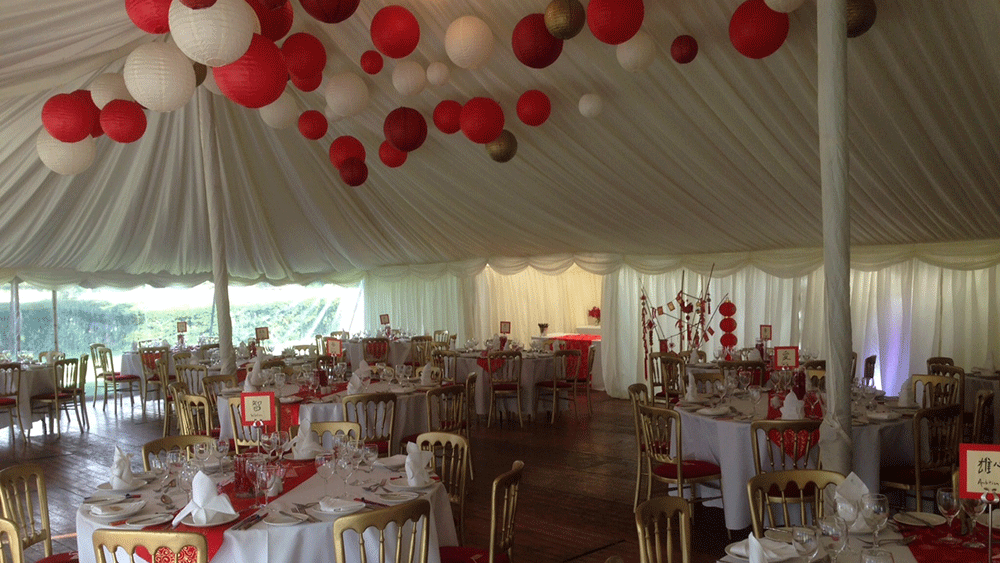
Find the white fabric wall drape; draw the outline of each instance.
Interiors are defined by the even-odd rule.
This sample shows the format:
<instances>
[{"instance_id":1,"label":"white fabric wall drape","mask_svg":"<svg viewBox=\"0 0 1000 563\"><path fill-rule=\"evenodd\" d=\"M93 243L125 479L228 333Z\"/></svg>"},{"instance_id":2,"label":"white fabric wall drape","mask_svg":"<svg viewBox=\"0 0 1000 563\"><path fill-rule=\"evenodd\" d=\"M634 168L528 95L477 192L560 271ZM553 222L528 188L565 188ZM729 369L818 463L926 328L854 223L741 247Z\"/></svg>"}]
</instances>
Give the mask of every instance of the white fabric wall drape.
<instances>
[{"instance_id":1,"label":"white fabric wall drape","mask_svg":"<svg viewBox=\"0 0 1000 563\"><path fill-rule=\"evenodd\" d=\"M366 278L364 290L365 310L365 327L369 329L379 329L379 314L390 314L391 326L411 331L416 334L431 334L436 330L448 330L460 336L468 333L465 322L463 305L466 301L461 280L452 274L429 280L417 277L405 277L398 279L381 278L373 276Z\"/></svg>"}]
</instances>

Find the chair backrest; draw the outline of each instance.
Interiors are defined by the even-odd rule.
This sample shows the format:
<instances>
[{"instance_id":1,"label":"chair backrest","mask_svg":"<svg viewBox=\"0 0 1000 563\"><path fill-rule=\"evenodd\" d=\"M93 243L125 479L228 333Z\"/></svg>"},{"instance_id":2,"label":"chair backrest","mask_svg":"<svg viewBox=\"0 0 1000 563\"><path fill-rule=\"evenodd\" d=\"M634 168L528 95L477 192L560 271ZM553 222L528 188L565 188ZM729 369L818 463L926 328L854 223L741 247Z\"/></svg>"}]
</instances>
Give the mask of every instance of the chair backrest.
<instances>
[{"instance_id":1,"label":"chair backrest","mask_svg":"<svg viewBox=\"0 0 1000 563\"><path fill-rule=\"evenodd\" d=\"M874 382L875 371L877 359L877 355L872 355L864 359L863 376L863 381L870 384Z\"/></svg>"},{"instance_id":2,"label":"chair backrest","mask_svg":"<svg viewBox=\"0 0 1000 563\"><path fill-rule=\"evenodd\" d=\"M596 355L596 345L590 345L588 348L588 356L587 363L588 361L587 372L587 380L588 384L593 380L594 366Z\"/></svg>"},{"instance_id":3,"label":"chair backrest","mask_svg":"<svg viewBox=\"0 0 1000 563\"><path fill-rule=\"evenodd\" d=\"M942 406L924 408L916 412L913 420L914 452L914 469L917 475L929 470L947 470L950 474L958 465L958 450L962 432L962 406L956 403Z\"/></svg>"},{"instance_id":4,"label":"chair backrest","mask_svg":"<svg viewBox=\"0 0 1000 563\"><path fill-rule=\"evenodd\" d=\"M297 356L303 356L305 357L318 355L318 347L314 344L300 344L296 345L292 345L292 349L296 357Z\"/></svg>"},{"instance_id":5,"label":"chair backrest","mask_svg":"<svg viewBox=\"0 0 1000 563\"><path fill-rule=\"evenodd\" d=\"M150 347L140 347L139 354L140 354L141 364L147 380L155 378L156 364L157 360L166 359L171 352L169 347L165 346L152 346Z\"/></svg>"},{"instance_id":6,"label":"chair backrest","mask_svg":"<svg viewBox=\"0 0 1000 563\"><path fill-rule=\"evenodd\" d=\"M750 376L750 380L749 384L764 385L768 374L765 362L754 360L743 360L739 361L719 361L718 364L720 371L724 377L729 375L736 376L741 372L749 372Z\"/></svg>"},{"instance_id":7,"label":"chair backrest","mask_svg":"<svg viewBox=\"0 0 1000 563\"><path fill-rule=\"evenodd\" d=\"M965 395L964 396L965 379L966 375L964 369L960 367L952 365L936 364L931 365L932 371L928 372L932 375L938 375L946 377L950 377L957 380L959 384L958 395L958 400L963 403Z\"/></svg>"},{"instance_id":8,"label":"chair backrest","mask_svg":"<svg viewBox=\"0 0 1000 563\"><path fill-rule=\"evenodd\" d=\"M8 467L0 471L0 502L3 517L16 523L20 531L22 548L26 549L34 544L43 543L44 553L46 557L52 556L52 546L45 479L42 467L36 464L22 464Z\"/></svg>"},{"instance_id":9,"label":"chair backrest","mask_svg":"<svg viewBox=\"0 0 1000 563\"><path fill-rule=\"evenodd\" d=\"M178 381L184 381L187 385L190 393L199 394L203 394L203 380L209 374L206 366L198 364L180 364L175 366Z\"/></svg>"},{"instance_id":10,"label":"chair backrest","mask_svg":"<svg viewBox=\"0 0 1000 563\"><path fill-rule=\"evenodd\" d=\"M677 483L683 482L683 459L681 433L681 419L676 410L646 404L638 404L639 418L642 429L644 443L646 447L646 455L656 464L670 464L676 466Z\"/></svg>"},{"instance_id":11,"label":"chair backrest","mask_svg":"<svg viewBox=\"0 0 1000 563\"><path fill-rule=\"evenodd\" d=\"M826 370L826 360L820 359L816 359L812 360L809 360L802 363L802 367L807 370Z\"/></svg>"},{"instance_id":12,"label":"chair backrest","mask_svg":"<svg viewBox=\"0 0 1000 563\"><path fill-rule=\"evenodd\" d=\"M951 366L955 365L953 358L949 357L939 356L929 357L926 362L929 375L935 373L931 366L940 365Z\"/></svg>"},{"instance_id":13,"label":"chair backrest","mask_svg":"<svg viewBox=\"0 0 1000 563\"><path fill-rule=\"evenodd\" d=\"M442 381L455 381L457 376L457 361L459 356L458 352L441 348L437 348L431 351L431 359L433 366L442 369Z\"/></svg>"},{"instance_id":14,"label":"chair backrest","mask_svg":"<svg viewBox=\"0 0 1000 563\"><path fill-rule=\"evenodd\" d=\"M366 563L371 559L380 563L386 562L401 563L427 563L429 551L429 529L430 503L425 499L417 499L404 503L368 512L364 511L340 517L334 521L333 532L336 561L360 561ZM389 533L388 526L391 522L396 524L393 542L385 542ZM380 532L367 538L364 531L373 527ZM359 550L359 555L348 555L348 544ZM372 546L370 554L368 545L373 537L377 537L377 546ZM348 535L348 531L354 532Z\"/></svg>"},{"instance_id":15,"label":"chair backrest","mask_svg":"<svg viewBox=\"0 0 1000 563\"><path fill-rule=\"evenodd\" d=\"M686 391L685 368L683 358L675 353L671 352L656 352L649 353L649 368L650 394L654 401L665 403L669 397L683 395Z\"/></svg>"},{"instance_id":16,"label":"chair backrest","mask_svg":"<svg viewBox=\"0 0 1000 563\"><path fill-rule=\"evenodd\" d=\"M17 400L18 393L21 376L21 367L20 363L12 362L0 363L0 397Z\"/></svg>"},{"instance_id":17,"label":"chair backrest","mask_svg":"<svg viewBox=\"0 0 1000 563\"><path fill-rule=\"evenodd\" d=\"M286 363L283 358L272 358L261 362L261 369L282 368L286 367Z\"/></svg>"},{"instance_id":18,"label":"chair backrest","mask_svg":"<svg viewBox=\"0 0 1000 563\"><path fill-rule=\"evenodd\" d=\"M349 395L343 398L342 402L346 420L360 424L362 433L362 437L365 442L385 442L388 448L387 453L391 455L394 444L394 422L396 410L396 394L391 392L383 392L381 393L368 393Z\"/></svg>"},{"instance_id":19,"label":"chair backrest","mask_svg":"<svg viewBox=\"0 0 1000 563\"><path fill-rule=\"evenodd\" d=\"M149 559L158 563L208 563L207 539L203 534L192 532L182 532L170 530L126 530L111 528L96 529L92 538L97 563L118 562L117 550L122 549L129 555L128 561L137 561L137 549L142 548L147 552L138 554L139 560Z\"/></svg>"},{"instance_id":20,"label":"chair backrest","mask_svg":"<svg viewBox=\"0 0 1000 563\"><path fill-rule=\"evenodd\" d=\"M330 336L340 340L350 340L350 331L331 331Z\"/></svg>"},{"instance_id":21,"label":"chair backrest","mask_svg":"<svg viewBox=\"0 0 1000 563\"><path fill-rule=\"evenodd\" d=\"M678 536L682 563L691 563L691 505L685 498L678 496L664 496L650 499L640 504L635 511L635 518L639 543L640 563L672 563L673 557L675 535Z\"/></svg>"},{"instance_id":22,"label":"chair backrest","mask_svg":"<svg viewBox=\"0 0 1000 563\"><path fill-rule=\"evenodd\" d=\"M552 382L565 381L571 381L575 385L579 376L582 359L582 351L575 349L564 349L553 352L555 372Z\"/></svg>"},{"instance_id":23,"label":"chair backrest","mask_svg":"<svg viewBox=\"0 0 1000 563\"><path fill-rule=\"evenodd\" d=\"M449 343L450 334L448 330L435 330L433 333L433 341L440 343Z\"/></svg>"},{"instance_id":24,"label":"chair backrest","mask_svg":"<svg viewBox=\"0 0 1000 563\"><path fill-rule=\"evenodd\" d=\"M697 362L704 363L707 361L707 353L702 350L689 349L679 352L678 355L687 363L693 363Z\"/></svg>"},{"instance_id":25,"label":"chair backrest","mask_svg":"<svg viewBox=\"0 0 1000 563\"><path fill-rule=\"evenodd\" d=\"M468 411L467 421L470 426L476 421L475 417L477 416L475 409L476 386L478 379L478 373L474 371L467 375L464 385L466 391L465 395Z\"/></svg>"},{"instance_id":26,"label":"chair backrest","mask_svg":"<svg viewBox=\"0 0 1000 563\"><path fill-rule=\"evenodd\" d=\"M105 376L109 376L113 374L115 370L114 369L113 354L110 348L104 346L98 347L98 353L97 357L99 358L100 370L99 375Z\"/></svg>"},{"instance_id":27,"label":"chair backrest","mask_svg":"<svg viewBox=\"0 0 1000 563\"><path fill-rule=\"evenodd\" d=\"M390 342L388 338L380 337L362 338L362 353L364 361L370 365L377 363L387 363L388 361L390 346Z\"/></svg>"},{"instance_id":28,"label":"chair backrest","mask_svg":"<svg viewBox=\"0 0 1000 563\"><path fill-rule=\"evenodd\" d=\"M975 399L973 424L971 438L971 443L987 444L992 442L992 437L988 431L989 427L988 422L991 416L996 416L993 406L994 404L994 391L983 389L977 392Z\"/></svg>"},{"instance_id":29,"label":"chair backrest","mask_svg":"<svg viewBox=\"0 0 1000 563\"><path fill-rule=\"evenodd\" d=\"M466 418L468 409L465 385L448 385L431 389L426 392L426 398L428 429L432 431L464 433L466 426Z\"/></svg>"},{"instance_id":30,"label":"chair backrest","mask_svg":"<svg viewBox=\"0 0 1000 563\"><path fill-rule=\"evenodd\" d=\"M424 365L432 361L431 355L433 348L433 336L422 335L420 336L414 336L410 339L411 343L411 354L412 360L415 365Z\"/></svg>"},{"instance_id":31,"label":"chair backrest","mask_svg":"<svg viewBox=\"0 0 1000 563\"><path fill-rule=\"evenodd\" d=\"M182 364L189 364L194 363L194 355L189 351L182 351L171 354L175 365Z\"/></svg>"},{"instance_id":32,"label":"chair backrest","mask_svg":"<svg viewBox=\"0 0 1000 563\"><path fill-rule=\"evenodd\" d=\"M470 445L467 439L460 435L448 432L426 432L418 435L416 443L421 450L433 452L434 456L432 462L434 471L440 479L448 494L450 501L459 514L463 512L466 493L467 477Z\"/></svg>"},{"instance_id":33,"label":"chair backrest","mask_svg":"<svg viewBox=\"0 0 1000 563\"><path fill-rule=\"evenodd\" d=\"M762 473L751 478L747 484L747 488L750 504L753 533L758 537L763 537L766 527L784 526L796 520L791 517L790 507L797 506L799 512L797 521L803 525L814 525L824 514L824 502L826 487L831 486L835 487L844 481L845 477L837 472L817 469L799 469ZM780 508L780 514L775 512L775 508Z\"/></svg>"},{"instance_id":34,"label":"chair backrest","mask_svg":"<svg viewBox=\"0 0 1000 563\"><path fill-rule=\"evenodd\" d=\"M826 369L805 369L807 388L814 388L818 390L825 390L825 385Z\"/></svg>"},{"instance_id":35,"label":"chair backrest","mask_svg":"<svg viewBox=\"0 0 1000 563\"><path fill-rule=\"evenodd\" d=\"M715 392L717 384L725 384L725 374L721 371L713 371L709 372L694 373L692 377L697 387L698 394L711 394Z\"/></svg>"},{"instance_id":36,"label":"chair backrest","mask_svg":"<svg viewBox=\"0 0 1000 563\"><path fill-rule=\"evenodd\" d=\"M56 360L53 365L55 388L60 391L67 392L72 392L77 388L78 384L79 359L75 358L64 359Z\"/></svg>"},{"instance_id":37,"label":"chair backrest","mask_svg":"<svg viewBox=\"0 0 1000 563\"><path fill-rule=\"evenodd\" d=\"M781 470L819 468L819 430L822 420L759 420L751 422L751 437L755 470L755 474Z\"/></svg>"},{"instance_id":38,"label":"chair backrest","mask_svg":"<svg viewBox=\"0 0 1000 563\"><path fill-rule=\"evenodd\" d=\"M516 383L520 386L522 370L522 355L520 351L503 350L505 351L490 351L487 355L487 364L489 369L485 370L488 378L491 385L499 383Z\"/></svg>"},{"instance_id":39,"label":"chair backrest","mask_svg":"<svg viewBox=\"0 0 1000 563\"><path fill-rule=\"evenodd\" d=\"M925 408L949 404L959 404L962 400L961 380L948 376L917 374L912 376L913 396L921 398L920 404Z\"/></svg>"},{"instance_id":40,"label":"chair backrest","mask_svg":"<svg viewBox=\"0 0 1000 563\"><path fill-rule=\"evenodd\" d=\"M213 412L211 403L204 395L185 393L179 393L175 400L181 435L198 435L211 436L213 425Z\"/></svg>"},{"instance_id":41,"label":"chair backrest","mask_svg":"<svg viewBox=\"0 0 1000 563\"><path fill-rule=\"evenodd\" d=\"M216 412L218 403L218 397L221 390L228 388L233 388L237 386L237 378L235 374L228 374L226 375L210 375L203 377L202 382L203 392L208 399L213 409L213 412Z\"/></svg>"},{"instance_id":42,"label":"chair backrest","mask_svg":"<svg viewBox=\"0 0 1000 563\"><path fill-rule=\"evenodd\" d=\"M321 422L311 422L309 430L317 435L317 442L327 447L325 440L325 435L330 433L331 439L336 436L341 435L348 439L353 439L360 440L362 435L361 425L357 422L337 421L323 421Z\"/></svg>"},{"instance_id":43,"label":"chair backrest","mask_svg":"<svg viewBox=\"0 0 1000 563\"><path fill-rule=\"evenodd\" d=\"M24 557L20 533L17 525L11 520L4 518L0 518L0 563L24 563Z\"/></svg>"},{"instance_id":44,"label":"chair backrest","mask_svg":"<svg viewBox=\"0 0 1000 563\"><path fill-rule=\"evenodd\" d=\"M100 366L99 357L99 349L106 347L104 343L92 343L90 346L90 358L92 359L92 363L95 380L100 374L99 370Z\"/></svg>"},{"instance_id":45,"label":"chair backrest","mask_svg":"<svg viewBox=\"0 0 1000 563\"><path fill-rule=\"evenodd\" d=\"M157 457L162 450L168 452L175 449L184 452L189 459L193 457L193 448L195 444L203 443L214 446L216 440L211 437L203 435L183 435L179 436L169 436L152 440L142 445L142 458L144 471L149 471L153 469L152 459Z\"/></svg>"},{"instance_id":46,"label":"chair backrest","mask_svg":"<svg viewBox=\"0 0 1000 563\"><path fill-rule=\"evenodd\" d=\"M88 363L90 357L88 354L84 354L80 357L77 375L77 382L76 387L78 391L85 392L86 386Z\"/></svg>"},{"instance_id":47,"label":"chair backrest","mask_svg":"<svg viewBox=\"0 0 1000 563\"><path fill-rule=\"evenodd\" d=\"M518 492L524 466L522 461L518 460L513 462L511 470L498 476L493 482L492 491L492 504L490 542L488 563L494 563L499 553L507 553L508 560L512 560L512 550L514 538Z\"/></svg>"}]
</instances>

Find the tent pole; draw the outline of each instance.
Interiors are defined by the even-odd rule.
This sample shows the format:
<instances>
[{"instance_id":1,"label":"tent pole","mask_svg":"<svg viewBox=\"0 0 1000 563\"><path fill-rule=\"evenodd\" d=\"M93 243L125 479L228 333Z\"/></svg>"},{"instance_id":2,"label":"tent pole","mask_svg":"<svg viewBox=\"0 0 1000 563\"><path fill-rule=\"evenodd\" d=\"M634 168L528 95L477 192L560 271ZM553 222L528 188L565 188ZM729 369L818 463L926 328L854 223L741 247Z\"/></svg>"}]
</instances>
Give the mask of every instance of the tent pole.
<instances>
[{"instance_id":1,"label":"tent pole","mask_svg":"<svg viewBox=\"0 0 1000 563\"><path fill-rule=\"evenodd\" d=\"M228 288L229 278L226 256L225 223L225 204L219 171L218 144L215 132L211 96L204 88L197 91L197 102L199 109L199 119L201 147L212 254L213 270L213 278L215 289L215 304L217 315L220 357L222 374L236 374L235 354L232 338L232 322L230 313Z\"/></svg>"},{"instance_id":2,"label":"tent pole","mask_svg":"<svg viewBox=\"0 0 1000 563\"><path fill-rule=\"evenodd\" d=\"M818 114L824 250L826 322L831 351L827 364L826 390L828 407L821 430L821 460L824 468L847 475L853 468L851 429L851 367L852 339L850 304L850 226L848 187L849 155L847 147L846 74L846 0L819 0L817 4L818 74Z\"/></svg>"}]
</instances>

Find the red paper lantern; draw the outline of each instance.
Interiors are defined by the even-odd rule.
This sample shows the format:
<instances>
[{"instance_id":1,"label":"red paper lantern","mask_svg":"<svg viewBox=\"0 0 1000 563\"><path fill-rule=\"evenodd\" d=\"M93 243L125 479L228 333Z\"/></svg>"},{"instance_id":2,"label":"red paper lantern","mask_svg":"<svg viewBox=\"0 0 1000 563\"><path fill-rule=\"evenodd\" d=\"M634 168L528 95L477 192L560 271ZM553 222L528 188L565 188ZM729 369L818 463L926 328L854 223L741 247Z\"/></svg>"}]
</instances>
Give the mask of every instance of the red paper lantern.
<instances>
[{"instance_id":1,"label":"red paper lantern","mask_svg":"<svg viewBox=\"0 0 1000 563\"><path fill-rule=\"evenodd\" d=\"M537 69L545 68L555 62L561 54L563 46L563 41L552 36L545 25L544 14L539 13L526 16L520 20L513 30L512 39L512 47L515 55L520 62L526 66Z\"/></svg>"},{"instance_id":2,"label":"red paper lantern","mask_svg":"<svg viewBox=\"0 0 1000 563\"><path fill-rule=\"evenodd\" d=\"M366 152L361 142L353 136L347 135L339 137L332 142L329 151L330 160L339 170L347 159L356 159L362 162L366 159Z\"/></svg>"},{"instance_id":3,"label":"red paper lantern","mask_svg":"<svg viewBox=\"0 0 1000 563\"><path fill-rule=\"evenodd\" d=\"M352 187L356 187L361 185L367 180L368 174L368 166L362 161L355 158L348 158L339 169L341 178L346 184Z\"/></svg>"},{"instance_id":4,"label":"red paper lantern","mask_svg":"<svg viewBox=\"0 0 1000 563\"><path fill-rule=\"evenodd\" d=\"M736 314L736 308L735 304L730 301L725 301L719 305L718 313L726 317L730 317Z\"/></svg>"},{"instance_id":5,"label":"red paper lantern","mask_svg":"<svg viewBox=\"0 0 1000 563\"><path fill-rule=\"evenodd\" d=\"M731 317L725 317L720 321L719 328L725 332L734 332L737 326L736 320Z\"/></svg>"},{"instance_id":6,"label":"red paper lantern","mask_svg":"<svg viewBox=\"0 0 1000 563\"><path fill-rule=\"evenodd\" d=\"M361 55L360 63L363 70L370 75L378 74L382 69L384 64L382 56L378 51L373 50L369 50Z\"/></svg>"},{"instance_id":7,"label":"red paper lantern","mask_svg":"<svg viewBox=\"0 0 1000 563\"><path fill-rule=\"evenodd\" d=\"M288 0L259 0L264 7L270 10L275 10L283 7L287 4Z\"/></svg>"},{"instance_id":8,"label":"red paper lantern","mask_svg":"<svg viewBox=\"0 0 1000 563\"><path fill-rule=\"evenodd\" d=\"M738 342L738 339L735 334L731 333L724 333L720 338L720 343L723 347L730 348L735 347Z\"/></svg>"},{"instance_id":9,"label":"red paper lantern","mask_svg":"<svg viewBox=\"0 0 1000 563\"><path fill-rule=\"evenodd\" d=\"M680 35L673 40L671 47L671 56L678 64L687 64L694 60L698 52L698 44L694 37L687 35Z\"/></svg>"},{"instance_id":10,"label":"red paper lantern","mask_svg":"<svg viewBox=\"0 0 1000 563\"><path fill-rule=\"evenodd\" d=\"M327 62L327 54L324 46L319 39L309 33L295 33L287 38L280 48L288 71L291 75L303 77L321 73Z\"/></svg>"},{"instance_id":11,"label":"red paper lantern","mask_svg":"<svg viewBox=\"0 0 1000 563\"><path fill-rule=\"evenodd\" d=\"M540 126L547 120L550 115L551 109L551 103L547 95L538 90L530 90L523 93L518 100L517 105L517 112L518 116L523 123L532 126Z\"/></svg>"},{"instance_id":12,"label":"red paper lantern","mask_svg":"<svg viewBox=\"0 0 1000 563\"><path fill-rule=\"evenodd\" d=\"M151 34L163 34L169 31L168 15L170 0L126 0L125 3L126 12L135 25L144 31Z\"/></svg>"},{"instance_id":13,"label":"red paper lantern","mask_svg":"<svg viewBox=\"0 0 1000 563\"><path fill-rule=\"evenodd\" d=\"M270 104L277 100L283 92L287 83L288 75L280 50L272 41L258 34L254 34L247 52L231 64L212 68L213 75L220 90L226 97L243 106L256 109Z\"/></svg>"},{"instance_id":14,"label":"red paper lantern","mask_svg":"<svg viewBox=\"0 0 1000 563\"><path fill-rule=\"evenodd\" d=\"M214 5L217 0L179 0L183 5L193 10L208 8Z\"/></svg>"},{"instance_id":15,"label":"red paper lantern","mask_svg":"<svg viewBox=\"0 0 1000 563\"><path fill-rule=\"evenodd\" d=\"M404 164L409 153L397 149L390 141L386 140L379 146L379 156L381 161L387 166L391 168L395 168Z\"/></svg>"},{"instance_id":16,"label":"red paper lantern","mask_svg":"<svg viewBox=\"0 0 1000 563\"><path fill-rule=\"evenodd\" d=\"M317 140L324 136L328 129L328 121L322 112L315 110L307 110L301 114L298 120L298 127L301 134L305 137L311 140Z\"/></svg>"},{"instance_id":17,"label":"red paper lantern","mask_svg":"<svg viewBox=\"0 0 1000 563\"><path fill-rule=\"evenodd\" d=\"M412 108L400 107L389 113L385 119L383 129L386 139L400 151L409 152L415 150L421 146L427 137L427 123L420 112Z\"/></svg>"},{"instance_id":18,"label":"red paper lantern","mask_svg":"<svg viewBox=\"0 0 1000 563\"><path fill-rule=\"evenodd\" d=\"M376 13L371 23L371 36L374 46L383 54L391 58L402 58L413 52L419 42L420 34L419 24L413 14L403 6L391 5L383 8Z\"/></svg>"},{"instance_id":19,"label":"red paper lantern","mask_svg":"<svg viewBox=\"0 0 1000 563\"><path fill-rule=\"evenodd\" d=\"M765 0L747 0L738 7L732 16L729 28L729 34L732 44L740 53L749 58L756 59L764 58L775 52L783 43L787 37L790 26L789 14L774 11L766 5Z\"/></svg>"},{"instance_id":20,"label":"red paper lantern","mask_svg":"<svg viewBox=\"0 0 1000 563\"><path fill-rule=\"evenodd\" d=\"M42 121L45 128L52 137L62 142L73 143L80 141L91 135L94 128L94 115L91 110L92 102L88 102L84 97L71 94L58 94L46 101L42 109Z\"/></svg>"},{"instance_id":21,"label":"red paper lantern","mask_svg":"<svg viewBox=\"0 0 1000 563\"><path fill-rule=\"evenodd\" d=\"M361 0L301 0L301 4L304 10L310 15L321 22L328 23L339 23L345 20L354 14Z\"/></svg>"},{"instance_id":22,"label":"red paper lantern","mask_svg":"<svg viewBox=\"0 0 1000 563\"><path fill-rule=\"evenodd\" d=\"M94 126L91 133L91 137L96 138L101 137L99 136L105 135L99 119L94 121Z\"/></svg>"},{"instance_id":23,"label":"red paper lantern","mask_svg":"<svg viewBox=\"0 0 1000 563\"><path fill-rule=\"evenodd\" d=\"M290 75L290 79L294 86L301 91L306 92L311 92L316 90L322 83L323 77L321 72L318 72L312 75L302 76Z\"/></svg>"},{"instance_id":24,"label":"red paper lantern","mask_svg":"<svg viewBox=\"0 0 1000 563\"><path fill-rule=\"evenodd\" d=\"M436 107L433 114L433 120L436 127L442 132L448 134L452 134L460 130L460 118L462 106L459 102L451 100L446 100L439 103Z\"/></svg>"},{"instance_id":25,"label":"red paper lantern","mask_svg":"<svg viewBox=\"0 0 1000 563\"><path fill-rule=\"evenodd\" d=\"M591 0L587 8L587 23L594 36L602 42L613 45L617 45L631 39L639 30L644 20L644 5L642 0Z\"/></svg>"},{"instance_id":26,"label":"red paper lantern","mask_svg":"<svg viewBox=\"0 0 1000 563\"><path fill-rule=\"evenodd\" d=\"M270 9L263 5L261 0L246 0L249 5L253 8L258 18L260 24L261 30L260 34L272 41L278 41L288 33L292 26L294 14L292 4L287 2L281 7L274 9Z\"/></svg>"},{"instance_id":27,"label":"red paper lantern","mask_svg":"<svg viewBox=\"0 0 1000 563\"><path fill-rule=\"evenodd\" d=\"M80 98L84 100L89 108L93 121L94 125L91 131L90 135L95 138L99 137L104 134L103 130L100 125L100 109L93 100L92 93L88 90L80 89L69 94Z\"/></svg>"},{"instance_id":28,"label":"red paper lantern","mask_svg":"<svg viewBox=\"0 0 1000 563\"><path fill-rule=\"evenodd\" d=\"M462 132L473 142L483 144L493 141L503 132L504 122L504 112L498 103L490 98L477 97L472 99L463 106L460 117L460 124Z\"/></svg>"},{"instance_id":29,"label":"red paper lantern","mask_svg":"<svg viewBox=\"0 0 1000 563\"><path fill-rule=\"evenodd\" d=\"M142 108L137 102L117 99L109 102L100 112L100 122L101 126L109 138L120 143L131 143L141 138L147 127L147 118Z\"/></svg>"}]
</instances>

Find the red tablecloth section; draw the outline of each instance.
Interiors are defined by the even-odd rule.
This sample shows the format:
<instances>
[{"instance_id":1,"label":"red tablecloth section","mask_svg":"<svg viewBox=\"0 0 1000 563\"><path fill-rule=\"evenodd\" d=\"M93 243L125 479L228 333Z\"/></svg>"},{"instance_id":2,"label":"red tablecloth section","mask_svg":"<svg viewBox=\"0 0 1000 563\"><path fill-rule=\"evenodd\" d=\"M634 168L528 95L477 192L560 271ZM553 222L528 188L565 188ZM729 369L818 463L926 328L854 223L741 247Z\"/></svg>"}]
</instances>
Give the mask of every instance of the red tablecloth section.
<instances>
[{"instance_id":1,"label":"red tablecloth section","mask_svg":"<svg viewBox=\"0 0 1000 563\"><path fill-rule=\"evenodd\" d=\"M588 371L589 365L589 347L596 341L602 340L600 335L587 335L582 334L578 335L568 335L555 337L556 340L561 340L566 342L566 349L571 349L580 350L581 354L581 361L578 370L577 378L587 379L589 375Z\"/></svg>"},{"instance_id":2,"label":"red tablecloth section","mask_svg":"<svg viewBox=\"0 0 1000 563\"><path fill-rule=\"evenodd\" d=\"M918 563L969 563L985 561L986 548L976 549L963 547L961 543L950 545L938 543L938 539L947 535L948 529L946 523L933 528L919 528L901 527L901 532L907 537L915 535L919 538L909 545L910 550ZM1000 555L1000 531L994 530L993 549L993 557ZM987 540L985 527L976 525L977 538L985 544ZM953 521L952 533L958 535L959 531L958 518ZM965 542L970 540L972 536L958 536Z\"/></svg>"}]
</instances>

